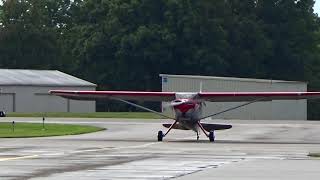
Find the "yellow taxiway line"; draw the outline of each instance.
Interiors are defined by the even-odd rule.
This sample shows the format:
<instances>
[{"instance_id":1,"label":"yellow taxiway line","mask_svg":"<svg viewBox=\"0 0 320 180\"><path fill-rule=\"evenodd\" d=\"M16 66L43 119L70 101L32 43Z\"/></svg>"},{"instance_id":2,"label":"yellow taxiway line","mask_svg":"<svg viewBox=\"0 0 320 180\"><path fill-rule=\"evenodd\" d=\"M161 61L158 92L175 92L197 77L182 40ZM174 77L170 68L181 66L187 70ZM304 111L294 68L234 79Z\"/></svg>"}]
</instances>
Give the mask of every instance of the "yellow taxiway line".
<instances>
[{"instance_id":1,"label":"yellow taxiway line","mask_svg":"<svg viewBox=\"0 0 320 180\"><path fill-rule=\"evenodd\" d=\"M37 155L31 155L29 156L23 156L19 157L7 158L0 158L0 162L3 161L9 161L13 160L26 159L35 158L39 156Z\"/></svg>"}]
</instances>

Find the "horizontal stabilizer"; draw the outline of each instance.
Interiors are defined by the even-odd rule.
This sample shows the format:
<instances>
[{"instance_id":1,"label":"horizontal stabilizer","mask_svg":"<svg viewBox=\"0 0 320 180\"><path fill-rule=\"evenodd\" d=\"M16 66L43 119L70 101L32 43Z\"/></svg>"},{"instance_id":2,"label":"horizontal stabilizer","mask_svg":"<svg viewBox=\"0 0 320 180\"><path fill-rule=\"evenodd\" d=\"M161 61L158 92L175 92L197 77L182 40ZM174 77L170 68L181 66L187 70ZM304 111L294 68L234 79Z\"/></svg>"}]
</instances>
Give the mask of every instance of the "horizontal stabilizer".
<instances>
[{"instance_id":1,"label":"horizontal stabilizer","mask_svg":"<svg viewBox=\"0 0 320 180\"><path fill-rule=\"evenodd\" d=\"M223 130L232 128L232 125L220 124L211 124L201 123L201 124L205 130L209 132L215 130ZM187 128L183 126L182 126L178 123L176 124L171 128L175 129L186 130L191 130ZM163 124L164 127L168 128L173 124Z\"/></svg>"},{"instance_id":2,"label":"horizontal stabilizer","mask_svg":"<svg viewBox=\"0 0 320 180\"><path fill-rule=\"evenodd\" d=\"M232 125L220 124L211 124L201 123L201 124L205 130L209 132L215 130L223 130L232 128Z\"/></svg>"}]
</instances>

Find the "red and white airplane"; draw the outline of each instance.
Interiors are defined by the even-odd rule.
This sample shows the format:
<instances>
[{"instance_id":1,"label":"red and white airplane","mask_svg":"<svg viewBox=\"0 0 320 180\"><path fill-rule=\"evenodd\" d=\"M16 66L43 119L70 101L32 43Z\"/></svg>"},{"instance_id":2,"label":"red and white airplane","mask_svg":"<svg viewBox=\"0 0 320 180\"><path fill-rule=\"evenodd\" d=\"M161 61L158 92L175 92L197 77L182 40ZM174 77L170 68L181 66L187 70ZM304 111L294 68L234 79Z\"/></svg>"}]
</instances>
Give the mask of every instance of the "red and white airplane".
<instances>
[{"instance_id":1,"label":"red and white airplane","mask_svg":"<svg viewBox=\"0 0 320 180\"><path fill-rule=\"evenodd\" d=\"M214 130L231 129L231 125L200 123L203 119L214 116L260 101L283 100L314 99L320 98L320 92L151 92L129 91L83 91L61 90L52 90L48 93L70 99L81 100L111 99L120 101L136 107L159 115L166 118L172 119L175 121L171 124L163 124L163 126L169 129L164 133L161 131L158 132L158 141L162 141L165 136L173 129L192 130L197 133L197 139L199 139L199 131L202 131L208 137L211 142L215 140ZM153 101L170 102L170 106L175 110L175 117L170 117L154 110L144 107L130 101L132 100L143 101ZM243 104L230 108L220 112L217 112L207 116L202 116L202 109L205 101L216 102L244 102Z\"/></svg>"}]
</instances>

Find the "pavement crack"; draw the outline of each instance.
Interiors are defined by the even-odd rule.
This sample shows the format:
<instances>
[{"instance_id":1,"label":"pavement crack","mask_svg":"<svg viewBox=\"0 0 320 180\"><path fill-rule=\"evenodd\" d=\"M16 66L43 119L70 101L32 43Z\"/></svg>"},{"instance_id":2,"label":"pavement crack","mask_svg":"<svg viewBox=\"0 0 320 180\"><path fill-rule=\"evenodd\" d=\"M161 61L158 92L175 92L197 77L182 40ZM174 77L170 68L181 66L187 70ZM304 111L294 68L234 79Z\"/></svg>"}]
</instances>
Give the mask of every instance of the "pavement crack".
<instances>
[{"instance_id":1,"label":"pavement crack","mask_svg":"<svg viewBox=\"0 0 320 180\"><path fill-rule=\"evenodd\" d=\"M59 174L68 172L72 172L79 171L95 169L101 167L111 166L118 165L135 161L145 160L146 159L154 158L156 157L147 156L131 157L133 156L128 157L124 156L122 157L118 157L111 160L109 159L106 161L101 162L97 163L76 163L72 165L64 166L62 166L54 168L42 169L26 175L27 176L23 176L17 177L11 180L27 180L32 179L43 178L48 177L54 174ZM67 162L68 161L64 162L67 163Z\"/></svg>"}]
</instances>

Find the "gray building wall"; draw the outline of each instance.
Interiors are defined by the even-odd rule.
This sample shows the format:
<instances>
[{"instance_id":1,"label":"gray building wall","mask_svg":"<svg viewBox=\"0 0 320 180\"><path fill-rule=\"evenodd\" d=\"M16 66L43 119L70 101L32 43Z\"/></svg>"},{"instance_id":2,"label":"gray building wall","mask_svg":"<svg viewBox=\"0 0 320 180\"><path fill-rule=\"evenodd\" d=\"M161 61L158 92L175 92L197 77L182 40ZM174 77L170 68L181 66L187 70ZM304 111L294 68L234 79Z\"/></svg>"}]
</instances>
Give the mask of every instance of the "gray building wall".
<instances>
[{"instance_id":1,"label":"gray building wall","mask_svg":"<svg viewBox=\"0 0 320 180\"><path fill-rule=\"evenodd\" d=\"M64 87L34 86L0 86L1 91L0 94L0 110L3 110L7 112L95 112L95 101L81 101L71 100L56 96L51 95L47 92L54 89L87 90L95 90L95 87L86 87L80 86Z\"/></svg>"},{"instance_id":2,"label":"gray building wall","mask_svg":"<svg viewBox=\"0 0 320 180\"><path fill-rule=\"evenodd\" d=\"M212 77L204 76L173 75L161 74L162 80L162 91L189 92L199 92L200 88L200 84L202 84L202 91L206 92L217 92L221 91L230 92L256 91L261 92L268 91L307 91L307 83L303 82L290 81L272 80L251 79L243 78ZM260 102L254 103L249 105L214 117L215 119L264 119L269 120L273 119L286 120L307 120L307 100L288 100L286 101L282 100L280 101ZM222 111L229 108L244 103L242 102L207 102L204 111L204 115L207 115ZM165 113L169 114L173 113L170 108L163 109Z\"/></svg>"}]
</instances>

